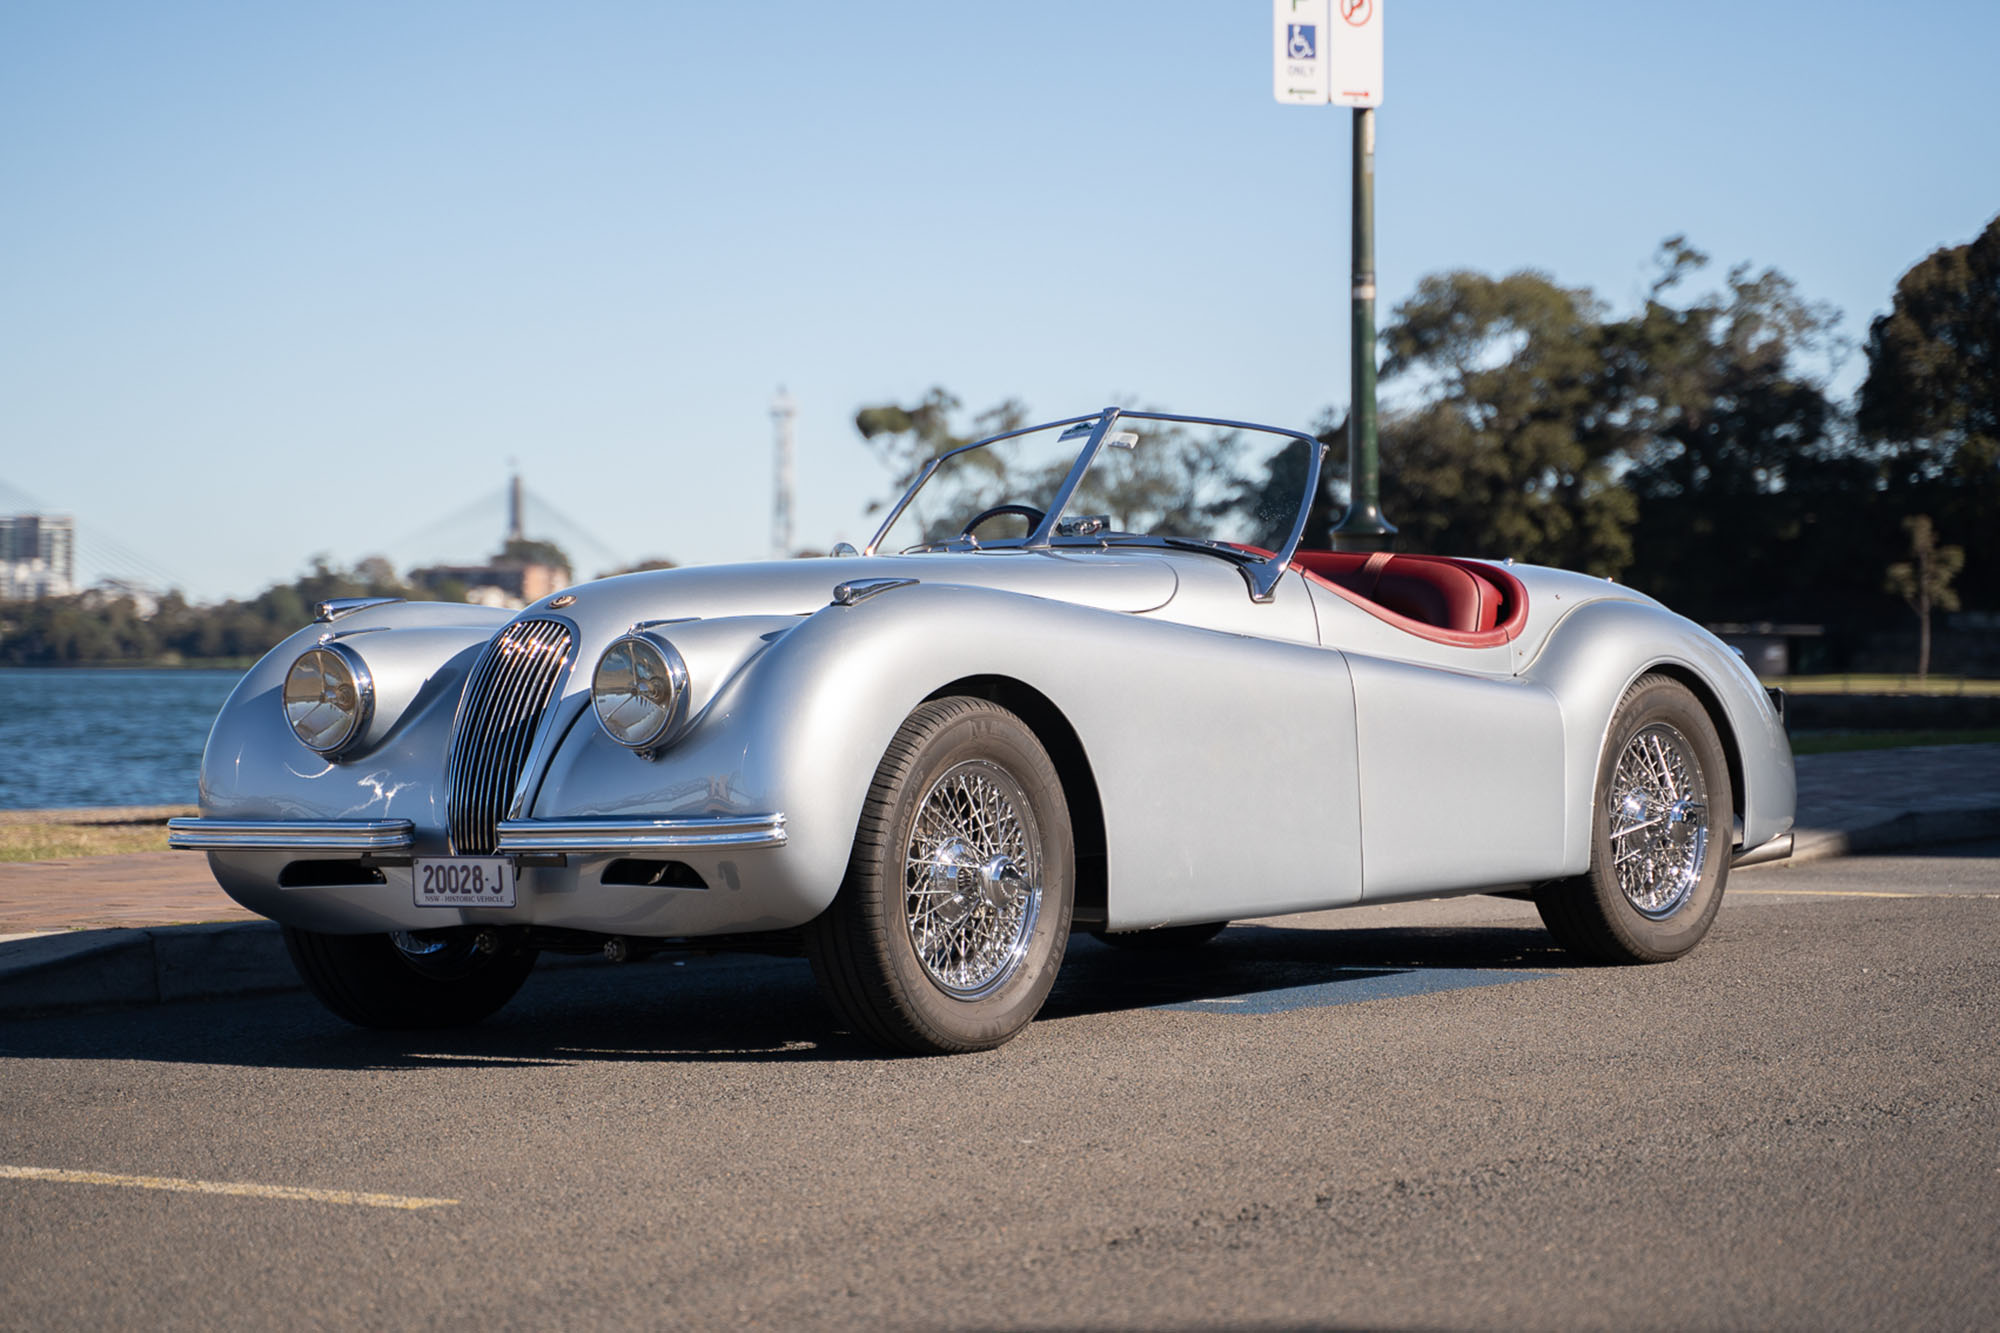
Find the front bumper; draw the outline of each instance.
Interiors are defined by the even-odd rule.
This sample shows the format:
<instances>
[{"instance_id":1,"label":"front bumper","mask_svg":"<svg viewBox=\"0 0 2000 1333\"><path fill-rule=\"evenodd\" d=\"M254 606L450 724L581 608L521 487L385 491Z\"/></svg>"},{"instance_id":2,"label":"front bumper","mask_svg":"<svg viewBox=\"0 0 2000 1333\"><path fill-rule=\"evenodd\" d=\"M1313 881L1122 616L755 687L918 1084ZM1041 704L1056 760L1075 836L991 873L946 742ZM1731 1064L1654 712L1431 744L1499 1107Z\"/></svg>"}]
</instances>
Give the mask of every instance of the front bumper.
<instances>
[{"instance_id":1,"label":"front bumper","mask_svg":"<svg viewBox=\"0 0 2000 1333\"><path fill-rule=\"evenodd\" d=\"M283 924L341 935L462 925L537 925L632 936L703 936L788 928L808 920L825 906L815 891L820 877L794 874L796 857L773 855L788 844L785 816L771 813L654 819L615 817L513 820L500 824L497 853L516 866L517 903L511 908L440 907L415 903L412 861L428 855L447 856L441 831L415 829L411 820L257 820L194 818L171 821L170 846L206 852L217 881L239 904ZM684 863L695 875L657 882L633 882L632 860Z\"/></svg>"},{"instance_id":2,"label":"front bumper","mask_svg":"<svg viewBox=\"0 0 2000 1333\"><path fill-rule=\"evenodd\" d=\"M169 848L189 850L274 850L323 853L396 852L411 849L414 839L414 823L408 819L352 821L253 821L200 818L176 818L168 821Z\"/></svg>"},{"instance_id":3,"label":"front bumper","mask_svg":"<svg viewBox=\"0 0 2000 1333\"><path fill-rule=\"evenodd\" d=\"M618 818L532 819L501 821L498 826L498 848L501 853L553 853L612 854L639 851L685 851L781 847L787 840L783 813L738 816L710 816L677 819L637 820Z\"/></svg>"},{"instance_id":4,"label":"front bumper","mask_svg":"<svg viewBox=\"0 0 2000 1333\"><path fill-rule=\"evenodd\" d=\"M501 855L571 853L586 856L649 852L703 851L781 847L787 840L783 813L645 820L624 818L530 819L504 821L498 825L498 850ZM319 853L407 852L415 845L412 820L296 821L253 821L178 817L168 822L169 846L176 849L285 851Z\"/></svg>"}]
</instances>

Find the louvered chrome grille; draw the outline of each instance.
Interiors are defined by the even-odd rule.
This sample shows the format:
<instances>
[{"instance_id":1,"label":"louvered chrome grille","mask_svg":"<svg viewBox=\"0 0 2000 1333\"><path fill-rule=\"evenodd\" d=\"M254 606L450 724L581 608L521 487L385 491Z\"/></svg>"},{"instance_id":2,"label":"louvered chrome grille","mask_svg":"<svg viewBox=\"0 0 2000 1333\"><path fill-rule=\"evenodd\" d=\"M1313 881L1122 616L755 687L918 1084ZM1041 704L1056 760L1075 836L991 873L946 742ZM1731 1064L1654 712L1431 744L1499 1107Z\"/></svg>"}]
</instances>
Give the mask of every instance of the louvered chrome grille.
<instances>
[{"instance_id":1,"label":"louvered chrome grille","mask_svg":"<svg viewBox=\"0 0 2000 1333\"><path fill-rule=\"evenodd\" d=\"M572 643L568 626L552 620L526 620L513 623L498 635L476 666L459 711L447 764L448 820L453 850L460 855L488 855L497 851L497 828L524 768L539 724L561 681Z\"/></svg>"}]
</instances>

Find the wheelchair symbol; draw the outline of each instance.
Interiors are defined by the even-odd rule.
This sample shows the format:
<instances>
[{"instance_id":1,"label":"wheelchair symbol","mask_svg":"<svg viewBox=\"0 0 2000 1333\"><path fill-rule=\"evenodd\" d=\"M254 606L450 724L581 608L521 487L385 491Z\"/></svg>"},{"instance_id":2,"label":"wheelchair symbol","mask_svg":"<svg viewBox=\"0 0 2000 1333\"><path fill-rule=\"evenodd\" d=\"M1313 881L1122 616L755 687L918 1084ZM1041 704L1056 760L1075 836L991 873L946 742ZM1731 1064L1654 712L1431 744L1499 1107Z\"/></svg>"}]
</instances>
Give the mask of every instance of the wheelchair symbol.
<instances>
[{"instance_id":1,"label":"wheelchair symbol","mask_svg":"<svg viewBox=\"0 0 2000 1333\"><path fill-rule=\"evenodd\" d=\"M1296 60L1307 60L1315 58L1315 48L1316 24L1289 24L1288 29L1288 58Z\"/></svg>"}]
</instances>

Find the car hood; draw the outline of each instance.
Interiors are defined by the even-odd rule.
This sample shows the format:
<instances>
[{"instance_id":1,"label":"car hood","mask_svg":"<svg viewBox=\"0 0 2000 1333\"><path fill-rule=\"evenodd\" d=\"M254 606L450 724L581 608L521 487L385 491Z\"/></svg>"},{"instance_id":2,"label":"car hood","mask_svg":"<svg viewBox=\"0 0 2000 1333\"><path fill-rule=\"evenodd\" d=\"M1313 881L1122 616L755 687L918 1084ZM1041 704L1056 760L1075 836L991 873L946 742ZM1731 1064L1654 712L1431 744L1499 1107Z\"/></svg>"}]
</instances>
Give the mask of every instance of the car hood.
<instances>
[{"instance_id":1,"label":"car hood","mask_svg":"<svg viewBox=\"0 0 2000 1333\"><path fill-rule=\"evenodd\" d=\"M614 624L621 629L646 620L708 619L747 615L805 615L827 605L840 584L907 579L930 585L970 585L1120 612L1141 612L1159 609L1172 599L1179 583L1171 561L1158 556L1100 551L998 550L985 552L837 558L812 558L638 572L573 587L529 607L524 616L551 610L600 629Z\"/></svg>"}]
</instances>

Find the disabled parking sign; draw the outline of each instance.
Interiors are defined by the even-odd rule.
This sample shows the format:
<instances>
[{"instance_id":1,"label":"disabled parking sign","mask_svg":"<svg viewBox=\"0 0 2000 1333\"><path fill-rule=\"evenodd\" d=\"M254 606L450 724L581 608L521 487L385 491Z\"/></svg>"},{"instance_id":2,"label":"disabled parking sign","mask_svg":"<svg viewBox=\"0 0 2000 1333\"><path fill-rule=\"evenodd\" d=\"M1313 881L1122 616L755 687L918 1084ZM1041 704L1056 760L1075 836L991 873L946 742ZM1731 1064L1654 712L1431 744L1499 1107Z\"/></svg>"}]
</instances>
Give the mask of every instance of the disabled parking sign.
<instances>
[{"instance_id":1,"label":"disabled parking sign","mask_svg":"<svg viewBox=\"0 0 2000 1333\"><path fill-rule=\"evenodd\" d=\"M1274 98L1282 104L1378 107L1382 99L1382 0L1274 0Z\"/></svg>"}]
</instances>

